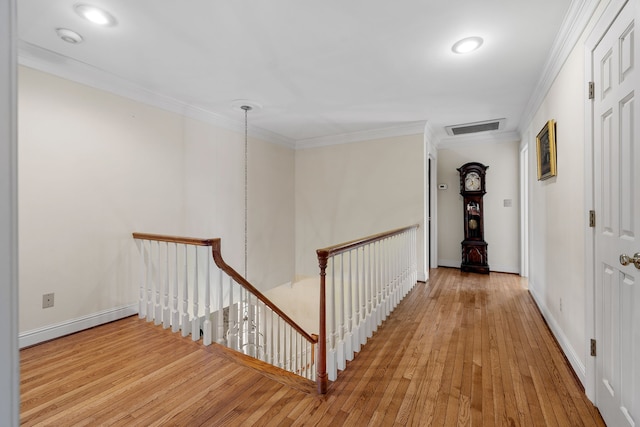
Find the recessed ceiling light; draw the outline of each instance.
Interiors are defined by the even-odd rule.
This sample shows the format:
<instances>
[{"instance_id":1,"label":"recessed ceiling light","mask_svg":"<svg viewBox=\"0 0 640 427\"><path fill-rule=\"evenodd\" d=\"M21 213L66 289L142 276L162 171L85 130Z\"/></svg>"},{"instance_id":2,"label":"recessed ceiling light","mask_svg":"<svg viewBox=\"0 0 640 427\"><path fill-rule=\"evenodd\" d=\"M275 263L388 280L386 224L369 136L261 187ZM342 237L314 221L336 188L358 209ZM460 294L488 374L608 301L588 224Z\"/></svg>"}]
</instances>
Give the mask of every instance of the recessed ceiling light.
<instances>
[{"instance_id":1,"label":"recessed ceiling light","mask_svg":"<svg viewBox=\"0 0 640 427\"><path fill-rule=\"evenodd\" d=\"M98 25L105 26L112 26L116 25L116 19L112 15L105 11L99 8L92 6L84 4L78 4L74 6L75 11L81 16L91 22Z\"/></svg>"},{"instance_id":2,"label":"recessed ceiling light","mask_svg":"<svg viewBox=\"0 0 640 427\"><path fill-rule=\"evenodd\" d=\"M56 31L57 35L64 41L73 44L77 44L83 42L83 37L79 34L69 29L63 28L57 28Z\"/></svg>"},{"instance_id":3,"label":"recessed ceiling light","mask_svg":"<svg viewBox=\"0 0 640 427\"><path fill-rule=\"evenodd\" d=\"M480 37L469 37L464 39L460 40L453 45L452 50L455 53L460 54L469 53L478 49L483 43L483 39Z\"/></svg>"}]
</instances>

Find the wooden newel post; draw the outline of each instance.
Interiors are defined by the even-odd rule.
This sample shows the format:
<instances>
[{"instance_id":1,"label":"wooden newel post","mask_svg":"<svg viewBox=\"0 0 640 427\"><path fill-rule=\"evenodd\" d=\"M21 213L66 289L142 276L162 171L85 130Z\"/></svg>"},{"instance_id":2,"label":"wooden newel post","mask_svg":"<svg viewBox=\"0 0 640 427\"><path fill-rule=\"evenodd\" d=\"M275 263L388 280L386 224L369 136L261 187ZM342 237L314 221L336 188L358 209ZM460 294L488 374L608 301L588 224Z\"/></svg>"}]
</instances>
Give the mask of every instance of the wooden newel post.
<instances>
[{"instance_id":1,"label":"wooden newel post","mask_svg":"<svg viewBox=\"0 0 640 427\"><path fill-rule=\"evenodd\" d=\"M317 372L317 382L318 392L321 394L326 394L328 385L328 375L326 367L326 345L327 341L326 332L326 267L327 267L329 252L319 250L317 252L320 270L320 298L319 321L318 357Z\"/></svg>"}]
</instances>

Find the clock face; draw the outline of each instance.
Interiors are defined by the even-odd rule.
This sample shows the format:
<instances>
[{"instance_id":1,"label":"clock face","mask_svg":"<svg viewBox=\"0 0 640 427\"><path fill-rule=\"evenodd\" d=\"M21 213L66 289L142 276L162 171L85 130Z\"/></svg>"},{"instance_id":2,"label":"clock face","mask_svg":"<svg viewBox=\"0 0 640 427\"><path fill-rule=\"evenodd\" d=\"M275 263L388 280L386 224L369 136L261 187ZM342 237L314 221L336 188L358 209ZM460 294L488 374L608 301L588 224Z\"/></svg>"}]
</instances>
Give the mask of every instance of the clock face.
<instances>
[{"instance_id":1,"label":"clock face","mask_svg":"<svg viewBox=\"0 0 640 427\"><path fill-rule=\"evenodd\" d=\"M470 191L476 191L480 190L481 183L480 178L480 176L475 172L471 172L466 176L465 181L465 190Z\"/></svg>"}]
</instances>

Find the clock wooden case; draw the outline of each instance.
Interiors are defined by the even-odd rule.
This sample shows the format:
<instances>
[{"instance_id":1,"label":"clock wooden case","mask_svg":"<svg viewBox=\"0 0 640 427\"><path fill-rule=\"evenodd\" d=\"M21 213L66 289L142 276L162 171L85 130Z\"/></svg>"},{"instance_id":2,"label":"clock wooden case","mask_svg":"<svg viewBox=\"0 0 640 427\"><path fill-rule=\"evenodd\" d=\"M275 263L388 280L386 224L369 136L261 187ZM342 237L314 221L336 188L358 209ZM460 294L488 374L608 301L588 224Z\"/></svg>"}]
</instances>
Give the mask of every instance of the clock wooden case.
<instances>
[{"instance_id":1,"label":"clock wooden case","mask_svg":"<svg viewBox=\"0 0 640 427\"><path fill-rule=\"evenodd\" d=\"M473 272L487 274L490 272L488 261L488 245L484 238L484 226L483 197L486 192L485 179L486 171L489 167L477 162L469 162L457 169L460 175L460 193L463 198L464 239L461 243L462 260L461 265L461 271Z\"/></svg>"}]
</instances>

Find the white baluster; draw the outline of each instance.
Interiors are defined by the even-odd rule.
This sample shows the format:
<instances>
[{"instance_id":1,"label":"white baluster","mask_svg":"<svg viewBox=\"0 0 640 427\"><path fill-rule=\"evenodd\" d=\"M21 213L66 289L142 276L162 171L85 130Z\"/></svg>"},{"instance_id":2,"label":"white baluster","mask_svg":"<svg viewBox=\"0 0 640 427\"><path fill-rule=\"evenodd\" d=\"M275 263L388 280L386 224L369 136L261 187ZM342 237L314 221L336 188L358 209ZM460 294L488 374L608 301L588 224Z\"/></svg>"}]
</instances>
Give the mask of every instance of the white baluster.
<instances>
[{"instance_id":1,"label":"white baluster","mask_svg":"<svg viewBox=\"0 0 640 427\"><path fill-rule=\"evenodd\" d=\"M304 347L303 338L298 332L297 335L297 351L296 358L298 366L297 369L297 373L302 376L304 376L305 363L304 358Z\"/></svg>"},{"instance_id":2,"label":"white baluster","mask_svg":"<svg viewBox=\"0 0 640 427\"><path fill-rule=\"evenodd\" d=\"M316 371L315 364L315 359L314 350L317 345L315 346L310 343L307 343L307 361L308 363L307 378L310 379L314 378L315 372Z\"/></svg>"},{"instance_id":3,"label":"white baluster","mask_svg":"<svg viewBox=\"0 0 640 427\"><path fill-rule=\"evenodd\" d=\"M410 272L409 265L411 257L410 248L410 239L409 239L411 231L409 231L403 235L403 261L402 265L403 273L403 299L407 294L410 287Z\"/></svg>"},{"instance_id":4,"label":"white baluster","mask_svg":"<svg viewBox=\"0 0 640 427\"><path fill-rule=\"evenodd\" d=\"M345 359L350 361L353 360L354 353L353 346L353 336L352 332L353 322L353 309L352 292L354 286L352 280L352 252L348 251L348 273L347 275L348 279L346 283L343 283L343 286L346 291L346 300L347 317L345 325L346 332L344 340L345 340Z\"/></svg>"},{"instance_id":5,"label":"white baluster","mask_svg":"<svg viewBox=\"0 0 640 427\"><path fill-rule=\"evenodd\" d=\"M306 345L305 347L306 340L303 339L302 335L298 334L298 351L299 375L305 377L306 377L306 366L307 368L306 359Z\"/></svg>"},{"instance_id":6,"label":"white baluster","mask_svg":"<svg viewBox=\"0 0 640 427\"><path fill-rule=\"evenodd\" d=\"M163 285L162 265L161 254L161 243L159 240L157 243L157 261L156 265L157 277L155 293L154 320L154 325L160 325L162 322L162 314L161 297Z\"/></svg>"},{"instance_id":7,"label":"white baluster","mask_svg":"<svg viewBox=\"0 0 640 427\"><path fill-rule=\"evenodd\" d=\"M138 314L138 318L145 318L146 307L145 298L146 284L145 245L145 240L136 240L137 243L139 243L140 253L140 264L139 291Z\"/></svg>"},{"instance_id":8,"label":"white baluster","mask_svg":"<svg viewBox=\"0 0 640 427\"><path fill-rule=\"evenodd\" d=\"M411 290L414 285L416 281L413 280L412 264L413 254L412 245L413 241L412 234L413 229L408 233L406 242L407 248L406 247L407 258L405 268L406 268L407 282L407 288L405 292L405 296Z\"/></svg>"},{"instance_id":9,"label":"white baluster","mask_svg":"<svg viewBox=\"0 0 640 427\"><path fill-rule=\"evenodd\" d=\"M362 264L361 299L361 314L360 341L360 346L364 345L366 342L368 330L367 324L368 314L367 309L368 301L367 303L368 280L367 276L368 268L368 244L362 248Z\"/></svg>"},{"instance_id":10,"label":"white baluster","mask_svg":"<svg viewBox=\"0 0 640 427\"><path fill-rule=\"evenodd\" d=\"M245 330L244 339L245 353L255 358L255 344L254 325L254 321L253 306L252 297L247 290L243 288L245 297L244 301L244 320Z\"/></svg>"},{"instance_id":11,"label":"white baluster","mask_svg":"<svg viewBox=\"0 0 640 427\"><path fill-rule=\"evenodd\" d=\"M170 326L171 321L170 312L169 294L170 284L169 261L169 245L166 241L164 244L165 250L165 260L164 264L165 268L164 282L165 282L163 298L162 305L162 312L163 328L167 330Z\"/></svg>"},{"instance_id":12,"label":"white baluster","mask_svg":"<svg viewBox=\"0 0 640 427\"><path fill-rule=\"evenodd\" d=\"M389 311L390 280L389 261L390 258L389 253L389 239L384 239L383 242L382 263L383 269L383 311L381 321L384 322L388 315Z\"/></svg>"},{"instance_id":13,"label":"white baluster","mask_svg":"<svg viewBox=\"0 0 640 427\"><path fill-rule=\"evenodd\" d=\"M393 267L394 285L393 308L394 310L400 301L399 297L400 297L402 273L400 262L400 255L402 255L402 252L400 248L400 237L395 235L394 239L393 256Z\"/></svg>"},{"instance_id":14,"label":"white baluster","mask_svg":"<svg viewBox=\"0 0 640 427\"><path fill-rule=\"evenodd\" d=\"M336 293L339 301L338 310L339 318L337 327L338 337L337 347L338 357L337 366L339 370L344 370L346 366L345 329L346 326L345 321L345 278L344 257L344 253L340 253L340 281L339 288Z\"/></svg>"},{"instance_id":15,"label":"white baluster","mask_svg":"<svg viewBox=\"0 0 640 427\"><path fill-rule=\"evenodd\" d=\"M193 295L193 314L191 328L191 332L192 340L196 341L200 339L200 329L199 306L199 291L198 280L199 276L198 267L198 247L194 245L194 259L195 257L194 266Z\"/></svg>"},{"instance_id":16,"label":"white baluster","mask_svg":"<svg viewBox=\"0 0 640 427\"><path fill-rule=\"evenodd\" d=\"M385 291L384 298L385 302L384 307L384 315L382 319L383 321L389 316L390 310L391 284L390 258L391 259L390 252L390 239L385 239L384 261L385 273Z\"/></svg>"},{"instance_id":17,"label":"white baluster","mask_svg":"<svg viewBox=\"0 0 640 427\"><path fill-rule=\"evenodd\" d=\"M237 335L237 349L244 352L244 341L245 327L243 319L244 319L244 301L243 288L234 284L234 287L238 287L238 299L236 313Z\"/></svg>"},{"instance_id":18,"label":"white baluster","mask_svg":"<svg viewBox=\"0 0 640 427\"><path fill-rule=\"evenodd\" d=\"M297 350L298 352L297 343L297 333L290 325L290 332L291 346L290 350L291 358L290 367L289 371L294 373L298 370L297 361Z\"/></svg>"},{"instance_id":19,"label":"white baluster","mask_svg":"<svg viewBox=\"0 0 640 427\"><path fill-rule=\"evenodd\" d=\"M224 345L226 344L224 333L224 313L223 278L223 271L219 269L219 279L218 283L219 293L218 314L217 319L217 343Z\"/></svg>"},{"instance_id":20,"label":"white baluster","mask_svg":"<svg viewBox=\"0 0 640 427\"><path fill-rule=\"evenodd\" d=\"M327 295L326 299L331 312L327 314L327 317L330 321L330 326L327 338L329 342L327 344L327 353L326 357L327 361L327 371L329 380L334 381L337 379L337 369L336 330L336 307L335 276L335 269L336 257L332 256L328 261L331 267L331 277L328 295Z\"/></svg>"},{"instance_id":21,"label":"white baluster","mask_svg":"<svg viewBox=\"0 0 640 427\"><path fill-rule=\"evenodd\" d=\"M401 241L401 256L400 260L401 278L401 300L405 297L407 292L408 286L408 276L407 261L409 260L408 243L407 236L408 238L408 232L404 232L402 236Z\"/></svg>"},{"instance_id":22,"label":"white baluster","mask_svg":"<svg viewBox=\"0 0 640 427\"><path fill-rule=\"evenodd\" d=\"M412 287L414 286L417 280L417 231L415 228L413 231L412 253L412 269L414 274L414 278L412 280Z\"/></svg>"},{"instance_id":23,"label":"white baluster","mask_svg":"<svg viewBox=\"0 0 640 427\"><path fill-rule=\"evenodd\" d=\"M245 303L244 288L239 286L238 318L237 320L238 324L238 349L246 354L245 341L246 330L245 317L246 304Z\"/></svg>"},{"instance_id":24,"label":"white baluster","mask_svg":"<svg viewBox=\"0 0 640 427\"><path fill-rule=\"evenodd\" d=\"M397 236L397 245L395 263L396 261L396 271L398 287L397 304L401 301L404 296L404 270L403 265L404 261L403 258L405 246L403 241L404 237L404 234Z\"/></svg>"},{"instance_id":25,"label":"white baluster","mask_svg":"<svg viewBox=\"0 0 640 427\"><path fill-rule=\"evenodd\" d=\"M259 299L251 294L250 294L250 300L254 302L251 311L253 318L252 332L255 349L254 357L260 359L260 340L259 336L260 322L260 312L259 307L260 303Z\"/></svg>"},{"instance_id":26,"label":"white baluster","mask_svg":"<svg viewBox=\"0 0 640 427\"><path fill-rule=\"evenodd\" d=\"M363 322L363 335L361 338L361 345L365 344L368 337L372 337L370 320L371 316L371 290L372 280L370 272L371 266L371 244L367 244L363 249L363 284L364 288L363 315L364 317Z\"/></svg>"},{"instance_id":27,"label":"white baluster","mask_svg":"<svg viewBox=\"0 0 640 427\"><path fill-rule=\"evenodd\" d=\"M368 244L365 248L366 253L365 257L366 264L364 270L365 302L364 312L365 310L365 334L367 338L372 336L371 318L372 314L372 289L373 285L372 262L372 244ZM360 343L364 344L366 341Z\"/></svg>"},{"instance_id":28,"label":"white baluster","mask_svg":"<svg viewBox=\"0 0 640 427\"><path fill-rule=\"evenodd\" d=\"M153 321L153 317L154 313L153 308L153 265L152 248L153 244L150 240L149 245L149 252L147 268L147 299L146 318L147 322Z\"/></svg>"},{"instance_id":29,"label":"white baluster","mask_svg":"<svg viewBox=\"0 0 640 427\"><path fill-rule=\"evenodd\" d=\"M400 271L400 257L401 253L399 247L399 237L395 235L394 239L393 252L393 260L392 258L393 266L393 280L394 284L393 295L393 306L392 310L394 310L398 304L399 300L400 288L400 280L401 276Z\"/></svg>"},{"instance_id":30,"label":"white baluster","mask_svg":"<svg viewBox=\"0 0 640 427\"><path fill-rule=\"evenodd\" d=\"M181 334L184 338L189 335L189 327L190 325L188 309L188 290L189 286L188 273L188 246L183 244L184 250L184 270L183 295L183 300L181 328Z\"/></svg>"},{"instance_id":31,"label":"white baluster","mask_svg":"<svg viewBox=\"0 0 640 427\"><path fill-rule=\"evenodd\" d=\"M211 274L210 270L212 259L209 255L205 258L206 262L206 271L205 294L205 314L203 326L203 344L206 346L210 345L212 342L211 305ZM209 247L204 247L207 249Z\"/></svg>"},{"instance_id":32,"label":"white baluster","mask_svg":"<svg viewBox=\"0 0 640 427\"><path fill-rule=\"evenodd\" d=\"M172 318L171 316L172 326L172 332L178 332L180 328L180 322L178 306L179 295L178 278L178 257L178 244L174 242L174 271L173 290L172 295L173 301Z\"/></svg>"},{"instance_id":33,"label":"white baluster","mask_svg":"<svg viewBox=\"0 0 640 427\"><path fill-rule=\"evenodd\" d=\"M254 322L253 321L252 332L255 349L255 353L254 357L261 360L261 351L260 330L260 305L261 303L257 296L250 294L253 305L252 310Z\"/></svg>"},{"instance_id":34,"label":"white baluster","mask_svg":"<svg viewBox=\"0 0 640 427\"><path fill-rule=\"evenodd\" d=\"M289 351L290 349L289 358L290 362L289 363L289 371L291 372L295 372L296 368L296 352L297 350L296 345L295 334L293 328L289 324L289 338L290 346Z\"/></svg>"},{"instance_id":35,"label":"white baluster","mask_svg":"<svg viewBox=\"0 0 640 427\"><path fill-rule=\"evenodd\" d=\"M353 341L353 348L354 352L360 352L361 348L360 342L363 329L362 324L361 304L362 294L361 289L362 283L360 275L360 248L357 248L355 254L356 259L355 262L356 266L355 275L355 281L354 290L355 300L354 304L355 308L354 318Z\"/></svg>"},{"instance_id":36,"label":"white baluster","mask_svg":"<svg viewBox=\"0 0 640 427\"><path fill-rule=\"evenodd\" d=\"M373 323L373 331L375 332L380 323L381 315L382 293L382 277L381 254L381 241L376 242L375 259L375 268L376 272L375 285L376 290L375 305L375 313Z\"/></svg>"},{"instance_id":37,"label":"white baluster","mask_svg":"<svg viewBox=\"0 0 640 427\"><path fill-rule=\"evenodd\" d=\"M265 345L267 346L267 362L268 362L275 366L279 363L278 362L275 357L276 350L275 352L276 334L275 323L273 317L275 313L271 310L269 310L269 338Z\"/></svg>"},{"instance_id":38,"label":"white baluster","mask_svg":"<svg viewBox=\"0 0 640 427\"><path fill-rule=\"evenodd\" d=\"M238 308L236 303L234 299L234 292L233 279L229 276L229 293L230 297L229 316L229 323L227 335L227 346L235 350L239 350L238 345L238 334L240 325L238 323L238 313L237 315Z\"/></svg>"},{"instance_id":39,"label":"white baluster","mask_svg":"<svg viewBox=\"0 0 640 427\"><path fill-rule=\"evenodd\" d=\"M290 344L288 334L288 324L282 320L282 340L283 338L282 347L282 367L284 370L288 370L289 362L289 350Z\"/></svg>"},{"instance_id":40,"label":"white baluster","mask_svg":"<svg viewBox=\"0 0 640 427\"><path fill-rule=\"evenodd\" d=\"M386 285L385 274L386 272L384 267L385 251L384 240L380 241L379 259L380 273L379 283L380 289L379 287L378 316L378 326L380 326L382 321L384 318L384 314L383 314L385 310L384 306L385 300L385 293Z\"/></svg>"},{"instance_id":41,"label":"white baluster","mask_svg":"<svg viewBox=\"0 0 640 427\"><path fill-rule=\"evenodd\" d=\"M274 365L275 365L281 368L283 367L282 358L282 347L281 349L282 338L280 320L280 316L276 316L276 329L277 337L274 355Z\"/></svg>"},{"instance_id":42,"label":"white baluster","mask_svg":"<svg viewBox=\"0 0 640 427\"><path fill-rule=\"evenodd\" d=\"M386 284L386 280L385 274L386 274L384 261L385 257L385 251L384 240L380 241L379 254L379 267L380 271L379 286L378 314L377 321L377 326L380 326L384 319L385 305L386 300L385 297Z\"/></svg>"},{"instance_id":43,"label":"white baluster","mask_svg":"<svg viewBox=\"0 0 640 427\"><path fill-rule=\"evenodd\" d=\"M392 281L392 287L391 310L393 310L397 306L398 300L399 279L398 268L398 237L394 236L392 239L392 248L390 260L391 267Z\"/></svg>"},{"instance_id":44,"label":"white baluster","mask_svg":"<svg viewBox=\"0 0 640 427\"><path fill-rule=\"evenodd\" d=\"M267 362L267 338L268 334L267 313L271 310L263 303L261 306L261 319L259 331L261 332L262 350L262 355L261 360Z\"/></svg>"},{"instance_id":45,"label":"white baluster","mask_svg":"<svg viewBox=\"0 0 640 427\"><path fill-rule=\"evenodd\" d=\"M288 327L287 323L282 320L281 321L282 336L281 359L281 367L286 370L288 366L288 350L289 346L288 335L287 336L288 331Z\"/></svg>"}]
</instances>

